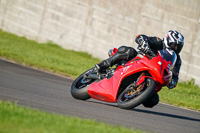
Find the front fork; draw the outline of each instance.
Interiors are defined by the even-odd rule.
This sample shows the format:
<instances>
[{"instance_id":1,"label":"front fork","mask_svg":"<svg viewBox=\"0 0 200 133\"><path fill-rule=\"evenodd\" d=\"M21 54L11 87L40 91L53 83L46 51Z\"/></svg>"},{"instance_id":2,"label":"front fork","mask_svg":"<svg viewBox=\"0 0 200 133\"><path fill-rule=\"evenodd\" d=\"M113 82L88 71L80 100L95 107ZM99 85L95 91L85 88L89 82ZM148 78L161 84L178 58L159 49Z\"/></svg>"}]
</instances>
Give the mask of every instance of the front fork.
<instances>
[{"instance_id":1,"label":"front fork","mask_svg":"<svg viewBox=\"0 0 200 133\"><path fill-rule=\"evenodd\" d=\"M145 72L142 72L135 82L130 85L129 88L131 88L127 93L126 95L125 93L125 97L129 99L130 98L132 98L140 94L141 92L144 88L144 87L149 85L148 81L147 83L145 79L150 76L146 76Z\"/></svg>"},{"instance_id":2,"label":"front fork","mask_svg":"<svg viewBox=\"0 0 200 133\"><path fill-rule=\"evenodd\" d=\"M147 78L153 78L149 76L147 76L145 72L142 72L140 76L137 78L136 82L136 86L138 86L142 84L145 80ZM148 87L148 82L147 85Z\"/></svg>"},{"instance_id":3,"label":"front fork","mask_svg":"<svg viewBox=\"0 0 200 133\"><path fill-rule=\"evenodd\" d=\"M149 83L147 79L147 83L145 79L148 78L154 79L152 78L154 77L146 76L146 73L144 72L142 73L141 74L137 79L135 83L135 86L141 88L142 90L143 86L144 84L145 86L144 82L146 82L146 86L149 86ZM162 85L158 82L157 81L157 86L155 90L155 93L160 91L162 89Z\"/></svg>"}]
</instances>

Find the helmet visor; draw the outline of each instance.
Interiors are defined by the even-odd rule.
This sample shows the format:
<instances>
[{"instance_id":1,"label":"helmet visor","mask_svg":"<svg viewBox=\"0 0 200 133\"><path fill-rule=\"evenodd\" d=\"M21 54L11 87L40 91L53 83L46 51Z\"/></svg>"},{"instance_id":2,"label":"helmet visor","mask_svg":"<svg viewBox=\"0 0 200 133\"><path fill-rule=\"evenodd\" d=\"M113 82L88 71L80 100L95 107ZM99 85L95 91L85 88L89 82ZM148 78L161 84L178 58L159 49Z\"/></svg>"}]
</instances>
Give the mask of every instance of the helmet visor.
<instances>
[{"instance_id":1,"label":"helmet visor","mask_svg":"<svg viewBox=\"0 0 200 133\"><path fill-rule=\"evenodd\" d=\"M180 44L173 43L170 45L173 50L178 54L179 54L182 48L182 45Z\"/></svg>"},{"instance_id":2,"label":"helmet visor","mask_svg":"<svg viewBox=\"0 0 200 133\"><path fill-rule=\"evenodd\" d=\"M178 51L178 45L174 43L172 43L171 46L172 49L176 51L177 49Z\"/></svg>"}]
</instances>

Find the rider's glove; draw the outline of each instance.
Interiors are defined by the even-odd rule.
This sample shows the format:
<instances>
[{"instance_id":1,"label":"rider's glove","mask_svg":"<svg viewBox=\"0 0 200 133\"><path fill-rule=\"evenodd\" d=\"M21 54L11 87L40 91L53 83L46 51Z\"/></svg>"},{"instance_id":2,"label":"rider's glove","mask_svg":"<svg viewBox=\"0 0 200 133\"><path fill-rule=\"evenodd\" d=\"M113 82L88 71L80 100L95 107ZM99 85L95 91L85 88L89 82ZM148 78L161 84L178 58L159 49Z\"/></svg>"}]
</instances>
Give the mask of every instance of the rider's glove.
<instances>
[{"instance_id":1,"label":"rider's glove","mask_svg":"<svg viewBox=\"0 0 200 133\"><path fill-rule=\"evenodd\" d=\"M167 86L170 90L171 89L175 88L177 84L175 80L173 78L171 81Z\"/></svg>"},{"instance_id":2,"label":"rider's glove","mask_svg":"<svg viewBox=\"0 0 200 133\"><path fill-rule=\"evenodd\" d=\"M150 50L148 43L144 43L144 44L138 46L138 49L143 52L146 53L148 53Z\"/></svg>"},{"instance_id":3,"label":"rider's glove","mask_svg":"<svg viewBox=\"0 0 200 133\"><path fill-rule=\"evenodd\" d=\"M143 52L148 53L148 52L150 49L149 44L148 46L148 41L143 38L143 36L140 36L137 41L138 41L138 45L139 43L138 48L138 49Z\"/></svg>"}]
</instances>

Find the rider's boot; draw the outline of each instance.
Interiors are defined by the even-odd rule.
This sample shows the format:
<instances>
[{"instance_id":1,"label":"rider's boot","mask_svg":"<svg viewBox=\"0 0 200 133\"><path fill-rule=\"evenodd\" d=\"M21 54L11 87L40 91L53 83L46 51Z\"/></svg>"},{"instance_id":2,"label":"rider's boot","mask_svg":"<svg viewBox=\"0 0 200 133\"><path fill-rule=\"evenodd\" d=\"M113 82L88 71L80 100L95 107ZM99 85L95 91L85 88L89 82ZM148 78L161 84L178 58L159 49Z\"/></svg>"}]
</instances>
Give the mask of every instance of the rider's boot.
<instances>
[{"instance_id":1,"label":"rider's boot","mask_svg":"<svg viewBox=\"0 0 200 133\"><path fill-rule=\"evenodd\" d=\"M109 58L95 65L96 70L101 73L104 70L110 67L123 61L127 61L131 59L136 57L137 56L137 52L134 48L130 47L122 46L117 50L116 54L115 54Z\"/></svg>"}]
</instances>

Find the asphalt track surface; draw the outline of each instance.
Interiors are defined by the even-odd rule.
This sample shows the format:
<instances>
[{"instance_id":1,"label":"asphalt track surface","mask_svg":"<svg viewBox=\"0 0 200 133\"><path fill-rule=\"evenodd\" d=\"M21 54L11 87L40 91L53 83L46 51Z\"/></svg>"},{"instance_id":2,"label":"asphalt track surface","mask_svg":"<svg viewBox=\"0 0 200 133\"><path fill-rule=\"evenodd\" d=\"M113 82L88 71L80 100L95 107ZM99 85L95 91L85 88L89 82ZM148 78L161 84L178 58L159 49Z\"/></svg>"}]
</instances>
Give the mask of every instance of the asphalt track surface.
<instances>
[{"instance_id":1,"label":"asphalt track surface","mask_svg":"<svg viewBox=\"0 0 200 133\"><path fill-rule=\"evenodd\" d=\"M193 111L159 103L157 106L152 109L145 108L142 105L138 107L131 110L125 110L118 108L115 103L107 103L98 101L91 99L86 101L76 100L71 97L70 91L70 87L73 81L72 79L48 73L27 67L22 66L15 63L8 62L0 59L0 99L7 101L17 101L21 105L30 107L49 112L53 112L56 113L70 116L74 116L86 119L93 119L97 121L108 123L114 125L121 125L129 128L133 128L140 129L145 131L163 133L200 133L200 112Z\"/></svg>"}]
</instances>

